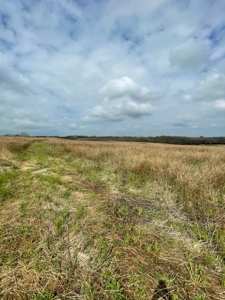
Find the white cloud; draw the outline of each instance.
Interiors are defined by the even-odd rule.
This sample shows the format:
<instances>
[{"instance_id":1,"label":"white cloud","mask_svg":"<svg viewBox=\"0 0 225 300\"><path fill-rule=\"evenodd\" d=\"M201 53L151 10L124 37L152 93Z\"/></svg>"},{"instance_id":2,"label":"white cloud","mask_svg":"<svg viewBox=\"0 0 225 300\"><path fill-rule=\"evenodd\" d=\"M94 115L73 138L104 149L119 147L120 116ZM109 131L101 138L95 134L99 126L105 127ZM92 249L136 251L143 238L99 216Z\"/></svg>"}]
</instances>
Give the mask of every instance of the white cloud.
<instances>
[{"instance_id":1,"label":"white cloud","mask_svg":"<svg viewBox=\"0 0 225 300\"><path fill-rule=\"evenodd\" d=\"M196 95L196 100L208 101L219 100L217 99L225 98L225 75L216 73L215 73L211 75L210 75L204 80L201 81L199 85L197 85L195 90L194 95Z\"/></svg>"},{"instance_id":2,"label":"white cloud","mask_svg":"<svg viewBox=\"0 0 225 300\"><path fill-rule=\"evenodd\" d=\"M122 114L129 117L134 118L138 118L147 115L151 115L153 111L153 108L151 104L139 104L128 100L124 100L126 101L123 101L120 107L119 107Z\"/></svg>"},{"instance_id":3,"label":"white cloud","mask_svg":"<svg viewBox=\"0 0 225 300\"><path fill-rule=\"evenodd\" d=\"M69 127L73 130L80 130L85 128L86 127L80 124L72 123L68 125L70 126Z\"/></svg>"},{"instance_id":4,"label":"white cloud","mask_svg":"<svg viewBox=\"0 0 225 300\"><path fill-rule=\"evenodd\" d=\"M225 100L223 99L219 99L221 100L217 100L213 102L208 103L210 102L208 102L203 104L203 106L204 110L212 112L213 111L217 113L224 113L225 111Z\"/></svg>"},{"instance_id":5,"label":"white cloud","mask_svg":"<svg viewBox=\"0 0 225 300\"><path fill-rule=\"evenodd\" d=\"M98 121L101 120L113 122L118 122L123 121L130 118L135 120L144 116L151 115L154 109L149 101L159 99L165 94L161 93L152 92L147 88L139 85L132 79L126 76L119 79L115 79L110 81L99 90L99 94L105 97L101 105L95 106L91 111L88 120Z\"/></svg>"},{"instance_id":6,"label":"white cloud","mask_svg":"<svg viewBox=\"0 0 225 300\"><path fill-rule=\"evenodd\" d=\"M127 99L128 100L122 100L122 104L112 105L107 106L109 107L98 106L94 107L91 111L89 116L84 119L87 121L93 121L91 122L99 121L116 122L120 122L129 119L138 119L144 116L151 115L153 111L153 107L149 104L138 104L131 101Z\"/></svg>"},{"instance_id":7,"label":"white cloud","mask_svg":"<svg viewBox=\"0 0 225 300\"><path fill-rule=\"evenodd\" d=\"M210 102L219 100L225 98L225 75L224 75L220 73L214 73L206 77L206 79L202 80L198 83L195 85L193 89L188 91L191 95L193 100L196 101Z\"/></svg>"},{"instance_id":8,"label":"white cloud","mask_svg":"<svg viewBox=\"0 0 225 300\"><path fill-rule=\"evenodd\" d=\"M216 109L223 111L225 111L225 100L223 99L219 100L217 100L214 104Z\"/></svg>"},{"instance_id":9,"label":"white cloud","mask_svg":"<svg viewBox=\"0 0 225 300\"><path fill-rule=\"evenodd\" d=\"M203 46L195 42L191 41L180 46L176 49L171 50L169 56L169 58L171 66L173 66L177 65L182 69L196 70L198 68L205 65L209 62L209 58L206 51Z\"/></svg>"},{"instance_id":10,"label":"white cloud","mask_svg":"<svg viewBox=\"0 0 225 300\"><path fill-rule=\"evenodd\" d=\"M115 79L110 81L104 86L99 90L99 94L104 96L109 99L115 99L120 98L125 96L129 97L135 101L142 103L144 103L148 102L152 100L156 100L161 98L165 95L162 93L152 92L147 88L139 85L130 78L126 76L119 79Z\"/></svg>"},{"instance_id":11,"label":"white cloud","mask_svg":"<svg viewBox=\"0 0 225 300\"><path fill-rule=\"evenodd\" d=\"M115 122L119 122L123 120L124 118L124 117L118 110L118 108L116 111L115 107L110 107L107 109L102 106L97 106L92 109L90 115L84 119L87 121L104 121Z\"/></svg>"}]
</instances>

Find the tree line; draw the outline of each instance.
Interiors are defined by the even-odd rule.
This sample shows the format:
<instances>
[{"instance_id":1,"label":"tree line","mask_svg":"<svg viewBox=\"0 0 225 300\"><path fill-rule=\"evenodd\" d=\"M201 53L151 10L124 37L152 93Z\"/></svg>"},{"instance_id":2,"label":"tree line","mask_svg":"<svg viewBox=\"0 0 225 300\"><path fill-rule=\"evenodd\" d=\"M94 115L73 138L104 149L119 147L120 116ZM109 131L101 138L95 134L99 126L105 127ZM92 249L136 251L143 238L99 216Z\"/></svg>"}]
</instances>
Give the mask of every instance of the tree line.
<instances>
[{"instance_id":1,"label":"tree line","mask_svg":"<svg viewBox=\"0 0 225 300\"><path fill-rule=\"evenodd\" d=\"M167 136L163 135L154 137L148 136L150 137L134 136L135 137L129 136L100 136L102 137L94 136L81 136L75 135L77 136L70 136L64 137L62 138L74 140L75 139L80 139L102 141L118 141L137 142L141 142L162 143L170 144L189 145L208 145L225 144L225 137L202 137L204 136L197 137L175 136Z\"/></svg>"},{"instance_id":2,"label":"tree line","mask_svg":"<svg viewBox=\"0 0 225 300\"><path fill-rule=\"evenodd\" d=\"M114 141L135 142L139 142L162 143L169 144L188 145L221 145L225 144L225 137L206 137L202 136L198 137L176 136L166 136L164 135L152 137L152 136L145 137L141 136L95 136L75 135L71 135L69 136L31 136L33 137L40 138L44 138L51 137L67 139L72 140L78 140L103 141ZM9 136L14 137L12 136L21 137L29 137L30 135L24 132L20 134L5 134L5 136Z\"/></svg>"}]
</instances>

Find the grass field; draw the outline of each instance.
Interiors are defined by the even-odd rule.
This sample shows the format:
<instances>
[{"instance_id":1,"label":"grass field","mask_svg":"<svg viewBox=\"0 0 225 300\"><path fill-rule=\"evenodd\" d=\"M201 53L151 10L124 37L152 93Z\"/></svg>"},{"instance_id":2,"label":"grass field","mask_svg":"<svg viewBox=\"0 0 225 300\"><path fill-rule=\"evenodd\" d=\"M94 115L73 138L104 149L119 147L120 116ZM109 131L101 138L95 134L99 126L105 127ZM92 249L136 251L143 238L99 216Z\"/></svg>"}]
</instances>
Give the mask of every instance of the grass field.
<instances>
[{"instance_id":1,"label":"grass field","mask_svg":"<svg viewBox=\"0 0 225 300\"><path fill-rule=\"evenodd\" d=\"M141 143L74 141L55 139L12 138L0 137L0 281L0 298L7 300L94 299L109 299L113 300L128 299L158 299L161 291L161 299L214 300L225 299L225 155L223 146L177 146L157 144Z\"/></svg>"}]
</instances>

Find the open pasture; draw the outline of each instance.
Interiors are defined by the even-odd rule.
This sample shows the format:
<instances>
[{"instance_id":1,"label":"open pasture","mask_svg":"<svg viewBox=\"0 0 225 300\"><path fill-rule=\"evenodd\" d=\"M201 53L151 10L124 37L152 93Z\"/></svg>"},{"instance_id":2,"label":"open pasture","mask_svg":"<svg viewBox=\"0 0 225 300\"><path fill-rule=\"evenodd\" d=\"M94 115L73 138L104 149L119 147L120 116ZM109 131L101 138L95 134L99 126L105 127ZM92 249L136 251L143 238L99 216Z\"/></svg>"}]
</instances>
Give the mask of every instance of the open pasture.
<instances>
[{"instance_id":1,"label":"open pasture","mask_svg":"<svg viewBox=\"0 0 225 300\"><path fill-rule=\"evenodd\" d=\"M0 294L2 299L113 299L157 299L157 287L166 285L167 293L166 299L188 299L192 300L215 299L225 299L225 158L223 146L180 146L143 143L73 141L51 138L44 139L0 137L0 232L1 236L0 253Z\"/></svg>"}]
</instances>

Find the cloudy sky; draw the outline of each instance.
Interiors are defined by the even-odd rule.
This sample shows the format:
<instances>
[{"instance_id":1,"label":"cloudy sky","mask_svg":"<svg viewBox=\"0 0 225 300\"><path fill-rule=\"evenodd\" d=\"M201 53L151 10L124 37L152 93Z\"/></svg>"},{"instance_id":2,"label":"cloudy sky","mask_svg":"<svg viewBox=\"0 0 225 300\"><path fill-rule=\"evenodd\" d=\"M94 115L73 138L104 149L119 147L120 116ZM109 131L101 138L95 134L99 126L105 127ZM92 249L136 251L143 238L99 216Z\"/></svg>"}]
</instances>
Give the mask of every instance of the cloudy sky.
<instances>
[{"instance_id":1,"label":"cloudy sky","mask_svg":"<svg viewBox=\"0 0 225 300\"><path fill-rule=\"evenodd\" d=\"M225 0L219 0L123 0L0 0L0 134L27 132L31 135L117 135L150 136L163 135L212 136L225 136Z\"/></svg>"}]
</instances>

